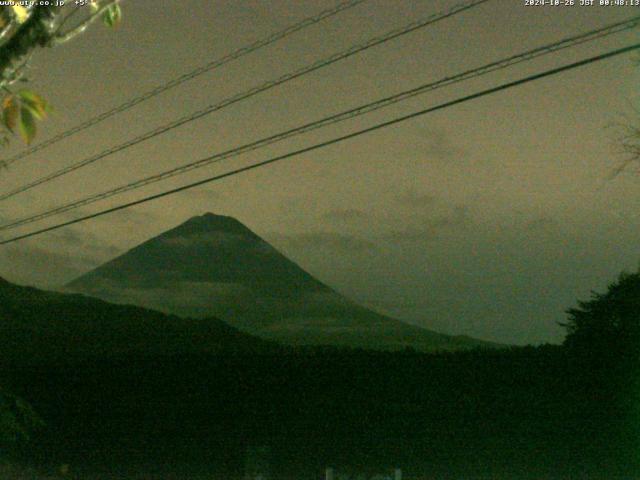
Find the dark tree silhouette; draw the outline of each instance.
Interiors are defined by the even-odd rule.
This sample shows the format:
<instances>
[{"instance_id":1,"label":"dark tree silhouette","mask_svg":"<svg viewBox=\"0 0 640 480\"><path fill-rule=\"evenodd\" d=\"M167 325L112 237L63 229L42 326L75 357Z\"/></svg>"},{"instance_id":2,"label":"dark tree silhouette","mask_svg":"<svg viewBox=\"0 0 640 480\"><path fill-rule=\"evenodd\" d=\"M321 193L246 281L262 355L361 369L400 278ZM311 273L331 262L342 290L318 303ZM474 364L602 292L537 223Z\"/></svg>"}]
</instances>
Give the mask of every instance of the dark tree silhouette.
<instances>
[{"instance_id":1,"label":"dark tree silhouette","mask_svg":"<svg viewBox=\"0 0 640 480\"><path fill-rule=\"evenodd\" d=\"M567 310L568 322L562 324L567 330L565 345L570 348L588 349L593 353L605 353L609 355L618 353L631 354L637 355L640 349L640 271L635 273L621 273L616 282L609 285L606 293L602 294L593 292L591 300L578 302L578 307Z\"/></svg>"},{"instance_id":2,"label":"dark tree silhouette","mask_svg":"<svg viewBox=\"0 0 640 480\"><path fill-rule=\"evenodd\" d=\"M42 420L28 404L18 397L7 392L0 390L0 453L5 452L15 446L28 442L33 432L40 428L44 425Z\"/></svg>"}]
</instances>

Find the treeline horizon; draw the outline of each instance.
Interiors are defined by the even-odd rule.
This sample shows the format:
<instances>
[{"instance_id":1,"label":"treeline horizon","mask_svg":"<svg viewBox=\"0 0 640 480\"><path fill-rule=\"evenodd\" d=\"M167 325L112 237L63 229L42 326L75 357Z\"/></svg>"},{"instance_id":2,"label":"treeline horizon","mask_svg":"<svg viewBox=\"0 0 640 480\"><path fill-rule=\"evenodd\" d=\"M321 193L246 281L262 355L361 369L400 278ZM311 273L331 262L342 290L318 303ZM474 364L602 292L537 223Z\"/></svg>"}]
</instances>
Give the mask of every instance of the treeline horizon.
<instances>
[{"instance_id":1,"label":"treeline horizon","mask_svg":"<svg viewBox=\"0 0 640 480\"><path fill-rule=\"evenodd\" d=\"M548 346L432 353L371 351L318 348L257 355L181 355L86 361L78 366L72 364L2 369L1 383L29 402L47 424L18 457L41 465L69 463L80 471L123 469L138 471L199 467L213 469L230 478L241 478L247 447L268 445L278 478L312 475L332 464L348 468L402 467L406 478L453 473L479 478L487 474L527 476L554 474L567 478L597 478L605 472L631 478L637 434L626 399L632 397L628 359L612 359L614 366L584 358L561 346Z\"/></svg>"},{"instance_id":2,"label":"treeline horizon","mask_svg":"<svg viewBox=\"0 0 640 480\"><path fill-rule=\"evenodd\" d=\"M112 475L104 478L133 478L142 472L162 478L242 478L248 447L268 446L273 479L319 478L327 465L360 472L401 467L405 478L537 478L634 479L640 470L640 316L640 273L621 275L605 294L595 294L568 311L567 334L564 344L428 353L407 349L395 352L372 351L334 347L279 348L220 352L106 356L45 363L13 362L0 365L0 385L27 401L44 421L44 427L35 431L29 443L14 449L13 458L45 469L68 463L76 480L93 480L97 474Z\"/></svg>"}]
</instances>

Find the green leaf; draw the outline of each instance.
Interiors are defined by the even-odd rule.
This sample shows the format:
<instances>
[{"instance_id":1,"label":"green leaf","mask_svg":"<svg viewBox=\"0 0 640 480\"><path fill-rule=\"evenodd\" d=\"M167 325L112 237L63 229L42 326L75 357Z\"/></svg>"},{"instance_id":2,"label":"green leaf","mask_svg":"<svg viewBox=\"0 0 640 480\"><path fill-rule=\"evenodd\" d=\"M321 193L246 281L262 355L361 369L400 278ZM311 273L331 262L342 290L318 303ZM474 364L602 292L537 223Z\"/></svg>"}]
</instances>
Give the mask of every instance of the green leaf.
<instances>
[{"instance_id":1,"label":"green leaf","mask_svg":"<svg viewBox=\"0 0 640 480\"><path fill-rule=\"evenodd\" d=\"M35 105L32 105L27 103L23 103L23 110L24 108L28 109L35 119L39 120L43 120L45 119L47 114L46 110Z\"/></svg>"},{"instance_id":2,"label":"green leaf","mask_svg":"<svg viewBox=\"0 0 640 480\"><path fill-rule=\"evenodd\" d=\"M22 100L24 106L28 107L31 112L38 120L42 120L46 118L47 114L51 109L47 102L40 96L34 92L29 90L21 90L18 94Z\"/></svg>"},{"instance_id":3,"label":"green leaf","mask_svg":"<svg viewBox=\"0 0 640 480\"><path fill-rule=\"evenodd\" d=\"M23 106L21 110L19 129L21 135L26 143L30 144L34 138L36 134L36 122L34 116L29 108Z\"/></svg>"},{"instance_id":4,"label":"green leaf","mask_svg":"<svg viewBox=\"0 0 640 480\"><path fill-rule=\"evenodd\" d=\"M8 95L4 100L2 106L2 121L3 123L9 131L13 132L18 122L20 110L20 106L18 100L12 95Z\"/></svg>"},{"instance_id":5,"label":"green leaf","mask_svg":"<svg viewBox=\"0 0 640 480\"><path fill-rule=\"evenodd\" d=\"M114 27L120 22L122 15L121 9L119 4L116 3L107 8L107 9L103 15L103 20L105 24L109 27Z\"/></svg>"},{"instance_id":6,"label":"green leaf","mask_svg":"<svg viewBox=\"0 0 640 480\"><path fill-rule=\"evenodd\" d=\"M29 18L30 14L28 9L24 6L18 5L14 5L13 7L12 5L13 12L17 21L21 24L23 23Z\"/></svg>"},{"instance_id":7,"label":"green leaf","mask_svg":"<svg viewBox=\"0 0 640 480\"><path fill-rule=\"evenodd\" d=\"M42 97L31 90L23 89L18 92L19 97L25 102L36 104L42 104L46 103Z\"/></svg>"}]
</instances>

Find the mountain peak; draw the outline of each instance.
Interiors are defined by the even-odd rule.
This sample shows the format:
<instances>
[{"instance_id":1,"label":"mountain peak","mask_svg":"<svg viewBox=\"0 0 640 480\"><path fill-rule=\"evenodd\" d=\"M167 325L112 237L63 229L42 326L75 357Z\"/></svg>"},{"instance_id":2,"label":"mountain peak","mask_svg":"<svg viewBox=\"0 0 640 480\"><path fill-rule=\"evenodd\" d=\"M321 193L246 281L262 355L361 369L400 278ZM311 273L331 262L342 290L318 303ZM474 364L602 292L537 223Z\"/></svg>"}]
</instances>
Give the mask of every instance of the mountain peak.
<instances>
[{"instance_id":1,"label":"mountain peak","mask_svg":"<svg viewBox=\"0 0 640 480\"><path fill-rule=\"evenodd\" d=\"M359 306L333 290L287 258L234 217L206 213L191 218L182 224L145 242L68 284L66 289L119 303L140 305L175 314L201 318L216 317L228 322L234 327L264 338L299 345L323 344L386 349L401 349L409 345L422 349L465 347L475 343L455 339L409 325Z\"/></svg>"},{"instance_id":2,"label":"mountain peak","mask_svg":"<svg viewBox=\"0 0 640 480\"><path fill-rule=\"evenodd\" d=\"M211 212L208 212L201 215L197 215L188 219L185 223L204 223L215 224L227 222L235 222L239 223L239 221L234 218L230 216L222 215L215 214Z\"/></svg>"},{"instance_id":3,"label":"mountain peak","mask_svg":"<svg viewBox=\"0 0 640 480\"><path fill-rule=\"evenodd\" d=\"M231 219L235 220L234 218L226 215L223 215L215 214L211 212L207 212L199 216L195 216L191 218L192 220L197 219L199 219L205 221L216 221L222 219Z\"/></svg>"},{"instance_id":4,"label":"mountain peak","mask_svg":"<svg viewBox=\"0 0 640 480\"><path fill-rule=\"evenodd\" d=\"M179 236L215 232L221 232L254 235L245 225L233 217L208 212L202 215L192 217L180 225L165 233L165 235L174 236Z\"/></svg>"}]
</instances>

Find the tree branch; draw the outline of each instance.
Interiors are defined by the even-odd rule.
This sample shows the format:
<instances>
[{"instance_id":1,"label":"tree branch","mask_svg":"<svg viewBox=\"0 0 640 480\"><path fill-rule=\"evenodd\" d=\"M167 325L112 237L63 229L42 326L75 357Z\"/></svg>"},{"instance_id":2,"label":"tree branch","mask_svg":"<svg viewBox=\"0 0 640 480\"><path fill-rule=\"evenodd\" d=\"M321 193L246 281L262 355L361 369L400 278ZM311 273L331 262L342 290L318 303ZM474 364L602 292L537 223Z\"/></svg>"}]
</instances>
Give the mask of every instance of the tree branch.
<instances>
[{"instance_id":1,"label":"tree branch","mask_svg":"<svg viewBox=\"0 0 640 480\"><path fill-rule=\"evenodd\" d=\"M0 46L1 46L8 42L13 36L17 31L22 24L14 17L9 23L2 31L0 34Z\"/></svg>"},{"instance_id":2,"label":"tree branch","mask_svg":"<svg viewBox=\"0 0 640 480\"><path fill-rule=\"evenodd\" d=\"M13 67L13 65L19 64L32 50L39 46L47 46L50 39L51 33L50 28L60 8L58 7L44 6L46 7L35 7L28 18L12 36L0 48L0 80L6 80L7 74Z\"/></svg>"},{"instance_id":3,"label":"tree branch","mask_svg":"<svg viewBox=\"0 0 640 480\"><path fill-rule=\"evenodd\" d=\"M50 41L50 45L52 46L61 44L73 39L78 35L82 33L94 22L98 19L111 7L121 2L121 0L114 0L105 4L77 26L65 33L60 33L53 36Z\"/></svg>"}]
</instances>

